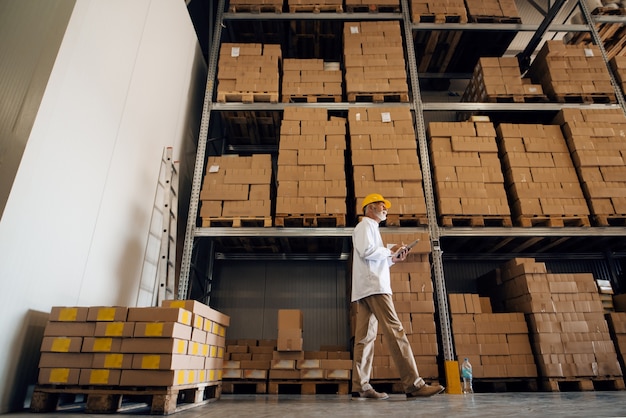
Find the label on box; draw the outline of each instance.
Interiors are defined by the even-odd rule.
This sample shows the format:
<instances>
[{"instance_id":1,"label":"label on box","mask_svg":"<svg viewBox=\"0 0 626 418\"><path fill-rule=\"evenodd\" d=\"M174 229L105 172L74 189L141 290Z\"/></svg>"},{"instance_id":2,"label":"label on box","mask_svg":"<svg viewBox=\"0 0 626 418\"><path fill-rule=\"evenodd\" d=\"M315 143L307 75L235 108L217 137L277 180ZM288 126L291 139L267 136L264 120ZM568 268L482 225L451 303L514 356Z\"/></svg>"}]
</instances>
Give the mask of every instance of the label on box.
<instances>
[{"instance_id":1,"label":"label on box","mask_svg":"<svg viewBox=\"0 0 626 418\"><path fill-rule=\"evenodd\" d=\"M238 57L240 54L240 48L238 47L232 47L231 50L231 57Z\"/></svg>"}]
</instances>

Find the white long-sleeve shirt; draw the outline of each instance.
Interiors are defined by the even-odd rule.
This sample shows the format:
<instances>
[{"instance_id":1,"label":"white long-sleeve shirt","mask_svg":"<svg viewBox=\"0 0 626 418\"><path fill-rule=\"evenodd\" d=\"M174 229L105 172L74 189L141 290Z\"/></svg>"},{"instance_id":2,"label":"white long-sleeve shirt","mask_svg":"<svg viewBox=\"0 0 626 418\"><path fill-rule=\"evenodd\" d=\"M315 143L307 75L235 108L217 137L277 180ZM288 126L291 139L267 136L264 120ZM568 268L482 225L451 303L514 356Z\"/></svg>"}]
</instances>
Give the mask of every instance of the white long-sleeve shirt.
<instances>
[{"instance_id":1,"label":"white long-sleeve shirt","mask_svg":"<svg viewBox=\"0 0 626 418\"><path fill-rule=\"evenodd\" d=\"M391 250L385 247L380 232L378 222L368 217L363 217L354 229L352 237L353 249L352 284L352 292L351 301L356 301L368 296L375 294L392 294L390 279L390 267L393 263L391 257Z\"/></svg>"}]
</instances>

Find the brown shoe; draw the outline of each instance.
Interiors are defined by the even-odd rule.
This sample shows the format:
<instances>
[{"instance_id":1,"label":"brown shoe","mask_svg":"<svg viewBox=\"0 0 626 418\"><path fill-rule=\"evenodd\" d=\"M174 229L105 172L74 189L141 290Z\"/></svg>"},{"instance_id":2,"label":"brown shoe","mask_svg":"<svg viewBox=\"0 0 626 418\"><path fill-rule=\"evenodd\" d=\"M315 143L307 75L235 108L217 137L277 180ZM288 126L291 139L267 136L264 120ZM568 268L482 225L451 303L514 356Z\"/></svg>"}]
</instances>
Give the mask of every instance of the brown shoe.
<instances>
[{"instance_id":1,"label":"brown shoe","mask_svg":"<svg viewBox=\"0 0 626 418\"><path fill-rule=\"evenodd\" d=\"M369 389L361 392L352 392L352 400L384 400L389 398L388 394L384 392L377 392L373 389Z\"/></svg>"},{"instance_id":2,"label":"brown shoe","mask_svg":"<svg viewBox=\"0 0 626 418\"><path fill-rule=\"evenodd\" d=\"M423 386L416 390L410 393L406 393L406 397L408 398L425 397L429 397L441 393L445 390L445 387L440 385L432 386L425 383Z\"/></svg>"}]
</instances>

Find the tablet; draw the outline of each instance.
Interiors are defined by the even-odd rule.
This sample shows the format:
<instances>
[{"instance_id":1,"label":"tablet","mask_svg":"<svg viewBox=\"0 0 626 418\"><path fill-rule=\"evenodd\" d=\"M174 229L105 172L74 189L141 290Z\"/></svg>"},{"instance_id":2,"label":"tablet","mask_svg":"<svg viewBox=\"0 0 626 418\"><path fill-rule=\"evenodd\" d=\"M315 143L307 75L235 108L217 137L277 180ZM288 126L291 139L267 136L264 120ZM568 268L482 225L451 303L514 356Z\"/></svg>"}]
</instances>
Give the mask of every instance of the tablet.
<instances>
[{"instance_id":1,"label":"tablet","mask_svg":"<svg viewBox=\"0 0 626 418\"><path fill-rule=\"evenodd\" d=\"M417 239L410 243L411 244L406 245L404 249L393 254L395 255L392 255L396 258L399 258L401 253L403 252L403 251L408 253L420 240L421 239Z\"/></svg>"}]
</instances>

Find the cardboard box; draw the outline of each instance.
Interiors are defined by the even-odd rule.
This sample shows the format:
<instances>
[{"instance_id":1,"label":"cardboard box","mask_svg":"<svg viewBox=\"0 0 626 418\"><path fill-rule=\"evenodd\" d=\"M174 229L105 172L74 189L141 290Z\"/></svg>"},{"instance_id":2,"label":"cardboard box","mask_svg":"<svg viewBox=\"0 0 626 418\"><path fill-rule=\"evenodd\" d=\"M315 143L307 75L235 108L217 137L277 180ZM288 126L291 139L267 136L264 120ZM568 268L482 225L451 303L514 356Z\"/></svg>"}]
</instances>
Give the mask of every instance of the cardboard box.
<instances>
[{"instance_id":1,"label":"cardboard box","mask_svg":"<svg viewBox=\"0 0 626 418\"><path fill-rule=\"evenodd\" d=\"M143 386L149 381L151 386L176 386L196 383L196 374L186 370L131 370L122 370L120 381L120 386Z\"/></svg>"},{"instance_id":2,"label":"cardboard box","mask_svg":"<svg viewBox=\"0 0 626 418\"><path fill-rule=\"evenodd\" d=\"M121 344L123 339L115 337L85 337L83 341L81 352L120 352Z\"/></svg>"},{"instance_id":3,"label":"cardboard box","mask_svg":"<svg viewBox=\"0 0 626 418\"><path fill-rule=\"evenodd\" d=\"M38 367L41 368L87 368L92 367L93 354L89 353L51 352L41 352Z\"/></svg>"},{"instance_id":4,"label":"cardboard box","mask_svg":"<svg viewBox=\"0 0 626 418\"><path fill-rule=\"evenodd\" d=\"M76 353L80 352L82 347L83 341L83 337L43 337L40 351L43 352L70 353Z\"/></svg>"},{"instance_id":5,"label":"cardboard box","mask_svg":"<svg viewBox=\"0 0 626 418\"><path fill-rule=\"evenodd\" d=\"M38 383L41 384L49 384L72 385L76 385L79 383L80 371L82 369L74 368L66 368L61 367L57 368L39 368Z\"/></svg>"},{"instance_id":6,"label":"cardboard box","mask_svg":"<svg viewBox=\"0 0 626 418\"><path fill-rule=\"evenodd\" d=\"M288 329L291 330L296 329L301 330L303 327L303 316L301 310L293 309L278 309L278 330Z\"/></svg>"},{"instance_id":7,"label":"cardboard box","mask_svg":"<svg viewBox=\"0 0 626 418\"><path fill-rule=\"evenodd\" d=\"M94 356L91 364L89 367L93 369L126 369L131 368L132 362L132 354L114 353L95 353L90 355Z\"/></svg>"},{"instance_id":8,"label":"cardboard box","mask_svg":"<svg viewBox=\"0 0 626 418\"><path fill-rule=\"evenodd\" d=\"M192 331L192 327L178 322L135 322L133 337L166 337L177 338L187 340L191 340ZM202 342L206 341L206 334L204 334L205 338Z\"/></svg>"},{"instance_id":9,"label":"cardboard box","mask_svg":"<svg viewBox=\"0 0 626 418\"><path fill-rule=\"evenodd\" d=\"M139 307L137 308L129 308L127 320L131 322L158 322L156 321L178 322L187 325L191 325L192 317L192 312L183 308L173 307Z\"/></svg>"},{"instance_id":10,"label":"cardboard box","mask_svg":"<svg viewBox=\"0 0 626 418\"><path fill-rule=\"evenodd\" d=\"M127 317L128 307L118 307L112 306L110 307L89 307L88 310L87 321L126 321Z\"/></svg>"},{"instance_id":11,"label":"cardboard box","mask_svg":"<svg viewBox=\"0 0 626 418\"><path fill-rule=\"evenodd\" d=\"M119 351L123 353L139 353L186 354L189 342L188 341L175 338L124 338Z\"/></svg>"},{"instance_id":12,"label":"cardboard box","mask_svg":"<svg viewBox=\"0 0 626 418\"><path fill-rule=\"evenodd\" d=\"M94 331L93 336L98 337L133 337L135 322L96 322Z\"/></svg>"},{"instance_id":13,"label":"cardboard box","mask_svg":"<svg viewBox=\"0 0 626 418\"><path fill-rule=\"evenodd\" d=\"M62 307L58 306L56 307L52 307L51 310L49 320L53 321L83 322L87 320L88 311L88 307Z\"/></svg>"},{"instance_id":14,"label":"cardboard box","mask_svg":"<svg viewBox=\"0 0 626 418\"><path fill-rule=\"evenodd\" d=\"M85 336L90 336L94 335L95 323L91 322L65 322L49 321L46 325L43 336L58 336L62 337Z\"/></svg>"},{"instance_id":15,"label":"cardboard box","mask_svg":"<svg viewBox=\"0 0 626 418\"><path fill-rule=\"evenodd\" d=\"M80 374L79 381L79 385L110 385L115 386L119 385L121 373L121 370L117 369L81 369Z\"/></svg>"}]
</instances>

